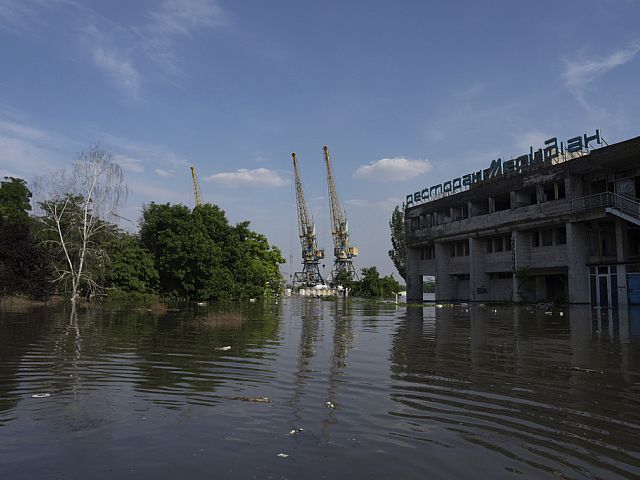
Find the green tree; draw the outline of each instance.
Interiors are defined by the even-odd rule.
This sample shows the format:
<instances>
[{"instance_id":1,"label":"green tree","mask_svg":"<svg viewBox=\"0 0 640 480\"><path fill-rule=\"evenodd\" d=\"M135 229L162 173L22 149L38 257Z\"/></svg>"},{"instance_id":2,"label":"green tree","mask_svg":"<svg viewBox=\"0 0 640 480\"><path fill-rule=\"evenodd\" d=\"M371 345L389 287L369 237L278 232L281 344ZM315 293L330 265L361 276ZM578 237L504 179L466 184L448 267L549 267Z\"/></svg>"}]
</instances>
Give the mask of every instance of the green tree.
<instances>
[{"instance_id":1,"label":"green tree","mask_svg":"<svg viewBox=\"0 0 640 480\"><path fill-rule=\"evenodd\" d=\"M396 268L401 277L406 280L406 251L405 238L404 215L400 207L396 206L390 219L389 224L391 235L392 248L388 253Z\"/></svg>"},{"instance_id":2,"label":"green tree","mask_svg":"<svg viewBox=\"0 0 640 480\"><path fill-rule=\"evenodd\" d=\"M31 193L23 179L5 177L0 184L0 295L12 295L19 294L28 296L35 299L44 299L50 295L52 289L51 285L52 269L50 261L45 251L34 238L34 224L28 213L31 208L30 203Z\"/></svg>"},{"instance_id":3,"label":"green tree","mask_svg":"<svg viewBox=\"0 0 640 480\"><path fill-rule=\"evenodd\" d=\"M4 180L0 182L0 218L16 217L17 216L23 219L27 217L28 213L31 209L30 200L32 193L28 188L26 182L22 179L11 177L4 177Z\"/></svg>"},{"instance_id":4,"label":"green tree","mask_svg":"<svg viewBox=\"0 0 640 480\"><path fill-rule=\"evenodd\" d=\"M361 270L362 276L361 280L357 282L354 282L353 291L353 295L365 297L389 297L400 291L400 284L394 279L392 275L386 276L381 278L377 269L374 265L370 267L366 267Z\"/></svg>"},{"instance_id":5,"label":"green tree","mask_svg":"<svg viewBox=\"0 0 640 480\"><path fill-rule=\"evenodd\" d=\"M106 241L105 248L109 259L104 272L104 285L112 290L132 294L149 294L157 292L159 285L159 276L154 264L153 258L149 251L142 245L136 236L121 231Z\"/></svg>"},{"instance_id":6,"label":"green tree","mask_svg":"<svg viewBox=\"0 0 640 480\"><path fill-rule=\"evenodd\" d=\"M152 253L159 276L161 292L171 296L202 300L220 300L253 297L279 292L283 286L283 280L278 267L284 260L279 250L270 246L265 237L250 230L248 222L242 222L234 227L229 224L223 211L216 206L207 204L196 207L192 211L182 205L158 204L152 203L144 208L140 233L142 244Z\"/></svg>"}]
</instances>

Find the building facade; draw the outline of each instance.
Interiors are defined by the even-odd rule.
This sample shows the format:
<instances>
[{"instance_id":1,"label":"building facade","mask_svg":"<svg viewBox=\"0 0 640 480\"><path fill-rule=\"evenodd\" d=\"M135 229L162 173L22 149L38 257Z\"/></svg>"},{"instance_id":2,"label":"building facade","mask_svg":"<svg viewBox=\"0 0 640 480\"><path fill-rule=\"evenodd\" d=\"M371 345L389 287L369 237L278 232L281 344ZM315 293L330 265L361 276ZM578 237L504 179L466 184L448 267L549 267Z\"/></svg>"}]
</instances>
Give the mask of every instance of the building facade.
<instances>
[{"instance_id":1,"label":"building facade","mask_svg":"<svg viewBox=\"0 0 640 480\"><path fill-rule=\"evenodd\" d=\"M640 303L640 136L626 141L588 151L581 149L570 154L559 155L556 141L554 154L547 155L546 148L537 162L533 153L501 164L492 163L493 172L485 171L485 179L467 184L467 190L438 196L431 195L425 203L411 202L405 209L405 227L407 254L407 301L422 301L423 277L434 276L436 283L436 301L563 301L609 307ZM422 191L423 198L432 191L433 187ZM585 134L585 147L590 145Z\"/></svg>"}]
</instances>

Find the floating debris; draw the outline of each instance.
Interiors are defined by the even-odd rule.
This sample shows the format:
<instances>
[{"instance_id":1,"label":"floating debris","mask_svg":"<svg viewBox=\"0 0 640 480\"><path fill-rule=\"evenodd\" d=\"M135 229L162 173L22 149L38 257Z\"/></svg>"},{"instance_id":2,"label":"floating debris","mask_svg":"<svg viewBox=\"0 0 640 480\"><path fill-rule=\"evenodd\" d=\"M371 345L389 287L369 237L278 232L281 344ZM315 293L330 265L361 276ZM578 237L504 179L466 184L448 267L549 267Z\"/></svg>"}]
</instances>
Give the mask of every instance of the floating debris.
<instances>
[{"instance_id":1,"label":"floating debris","mask_svg":"<svg viewBox=\"0 0 640 480\"><path fill-rule=\"evenodd\" d=\"M32 398L46 398L51 396L51 394L49 393L37 393L32 395Z\"/></svg>"},{"instance_id":2,"label":"floating debris","mask_svg":"<svg viewBox=\"0 0 640 480\"><path fill-rule=\"evenodd\" d=\"M232 400L236 400L248 402L261 403L271 403L271 400L267 397L251 397L239 396L236 396L232 397L223 397Z\"/></svg>"},{"instance_id":3,"label":"floating debris","mask_svg":"<svg viewBox=\"0 0 640 480\"><path fill-rule=\"evenodd\" d=\"M328 401L325 404L326 407L330 409L334 409L335 407L335 406L332 402Z\"/></svg>"},{"instance_id":4,"label":"floating debris","mask_svg":"<svg viewBox=\"0 0 640 480\"><path fill-rule=\"evenodd\" d=\"M302 432L303 430L303 428L296 428L298 429L293 429L286 435L297 435L297 434Z\"/></svg>"},{"instance_id":5,"label":"floating debris","mask_svg":"<svg viewBox=\"0 0 640 480\"><path fill-rule=\"evenodd\" d=\"M230 349L233 347L229 346L225 346L221 347L218 347L217 350L224 351L232 350Z\"/></svg>"},{"instance_id":6,"label":"floating debris","mask_svg":"<svg viewBox=\"0 0 640 480\"><path fill-rule=\"evenodd\" d=\"M249 301L251 303L256 303L257 299L256 301L256 298L250 298Z\"/></svg>"},{"instance_id":7,"label":"floating debris","mask_svg":"<svg viewBox=\"0 0 640 480\"><path fill-rule=\"evenodd\" d=\"M206 306L207 304L207 302L202 301L201 302L197 302L195 303L199 306Z\"/></svg>"},{"instance_id":8,"label":"floating debris","mask_svg":"<svg viewBox=\"0 0 640 480\"><path fill-rule=\"evenodd\" d=\"M282 458L286 458L290 455L284 453L280 453L278 454L277 455L277 456Z\"/></svg>"}]
</instances>

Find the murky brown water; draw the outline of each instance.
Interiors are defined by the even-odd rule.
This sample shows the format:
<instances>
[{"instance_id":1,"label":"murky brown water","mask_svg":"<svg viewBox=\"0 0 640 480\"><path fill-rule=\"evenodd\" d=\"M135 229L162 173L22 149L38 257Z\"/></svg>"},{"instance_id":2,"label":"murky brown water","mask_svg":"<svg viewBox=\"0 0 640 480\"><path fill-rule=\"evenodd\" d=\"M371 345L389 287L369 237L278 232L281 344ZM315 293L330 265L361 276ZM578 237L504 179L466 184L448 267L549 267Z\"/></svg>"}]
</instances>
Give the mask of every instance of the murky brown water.
<instances>
[{"instance_id":1,"label":"murky brown water","mask_svg":"<svg viewBox=\"0 0 640 480\"><path fill-rule=\"evenodd\" d=\"M289 298L277 304L248 306L246 322L217 322L212 326L193 320L206 309L158 315L132 310L79 312L77 323L62 309L0 312L0 479L91 478L330 478L630 478L640 476L640 323L635 312L618 316L583 308L546 313L542 310L477 307L406 309L388 305ZM267 397L269 402L247 401Z\"/></svg>"}]
</instances>

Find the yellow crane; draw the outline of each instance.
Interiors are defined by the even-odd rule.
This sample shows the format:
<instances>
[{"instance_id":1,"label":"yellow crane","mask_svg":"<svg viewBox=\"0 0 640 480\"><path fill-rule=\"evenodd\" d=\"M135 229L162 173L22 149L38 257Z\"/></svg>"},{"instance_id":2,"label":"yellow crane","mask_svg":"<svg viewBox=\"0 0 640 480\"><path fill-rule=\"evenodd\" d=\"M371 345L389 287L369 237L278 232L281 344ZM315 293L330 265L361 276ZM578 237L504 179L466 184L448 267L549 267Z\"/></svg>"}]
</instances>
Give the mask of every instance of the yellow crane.
<instances>
[{"instance_id":1,"label":"yellow crane","mask_svg":"<svg viewBox=\"0 0 640 480\"><path fill-rule=\"evenodd\" d=\"M194 165L190 165L191 172L192 176L193 186L195 201L195 206L197 207L202 205L202 200L200 192L199 184L195 167Z\"/></svg>"},{"instance_id":2,"label":"yellow crane","mask_svg":"<svg viewBox=\"0 0 640 480\"><path fill-rule=\"evenodd\" d=\"M333 267L330 274L330 284L334 283L335 277L339 272L344 271L348 272L352 278L357 280L358 276L351 259L359 254L358 248L349 244L349 237L348 224L345 212L342 208L333 175L328 147L324 145L323 150L327 174L327 181L329 200L333 242L334 242L334 254L335 258Z\"/></svg>"},{"instance_id":3,"label":"yellow crane","mask_svg":"<svg viewBox=\"0 0 640 480\"><path fill-rule=\"evenodd\" d=\"M296 194L296 201L298 217L299 234L302 250L302 258L303 268L301 272L295 272L293 283L294 286L312 287L318 285L324 285L325 283L320 273L319 266L320 260L324 258L324 250L318 248L317 243L314 220L305 199L301 178L299 172L297 158L295 152L292 155L294 171Z\"/></svg>"}]
</instances>

